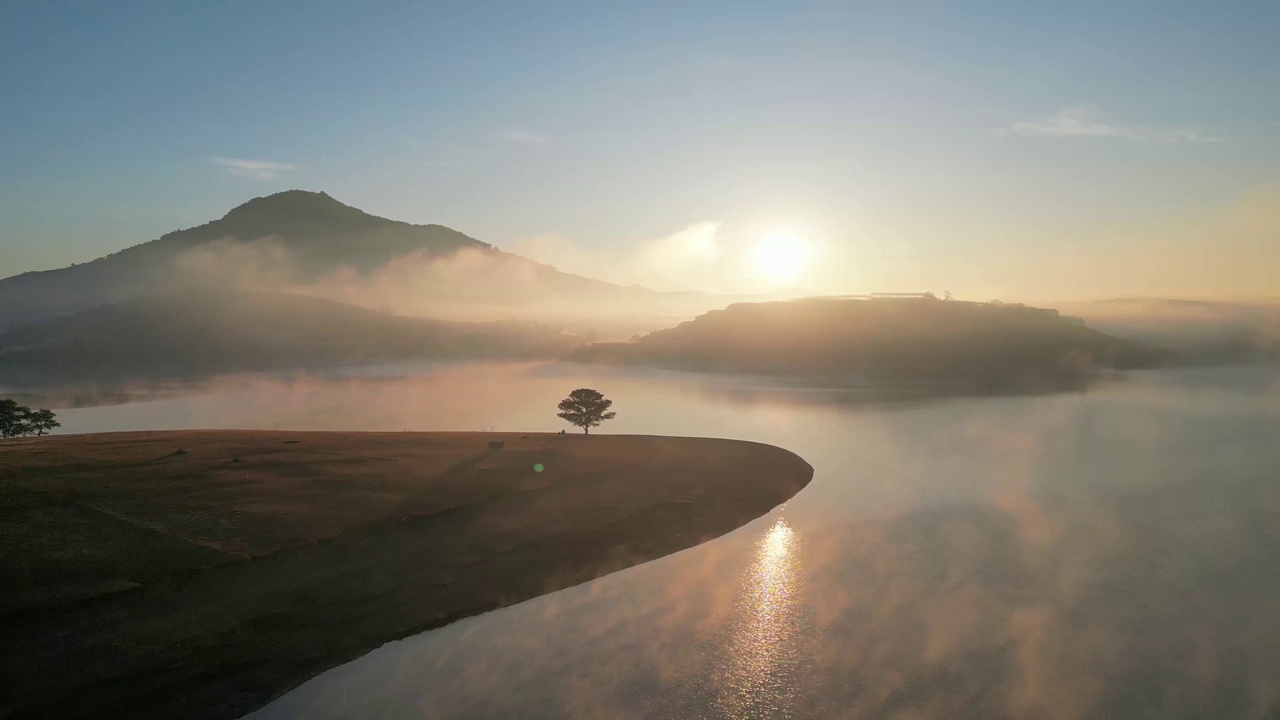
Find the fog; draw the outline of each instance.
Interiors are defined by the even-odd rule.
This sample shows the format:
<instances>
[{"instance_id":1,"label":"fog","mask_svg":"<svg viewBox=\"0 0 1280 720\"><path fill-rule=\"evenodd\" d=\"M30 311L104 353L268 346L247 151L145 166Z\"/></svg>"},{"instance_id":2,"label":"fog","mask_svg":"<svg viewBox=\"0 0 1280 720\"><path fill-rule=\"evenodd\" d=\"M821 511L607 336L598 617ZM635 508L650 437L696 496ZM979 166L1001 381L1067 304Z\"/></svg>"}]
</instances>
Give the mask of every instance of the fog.
<instances>
[{"instance_id":1,"label":"fog","mask_svg":"<svg viewBox=\"0 0 1280 720\"><path fill-rule=\"evenodd\" d=\"M1270 447L1280 430L1280 376L1266 368L1142 372L1083 394L903 403L846 393L831 395L739 378L625 372L555 364L388 367L343 375L252 376L209 381L196 395L61 413L68 431L166 427L555 430L554 403L569 388L584 383L608 393L620 414L603 431L732 437L778 444L804 456L817 470L812 484L779 510L724 538L608 577L387 646L309 682L254 717L917 717L1262 717L1280 704L1280 632L1271 621L1280 611L1280 538L1274 530L1280 460Z\"/></svg>"},{"instance_id":2,"label":"fog","mask_svg":"<svg viewBox=\"0 0 1280 720\"><path fill-rule=\"evenodd\" d=\"M174 261L168 289L183 289L194 284L305 294L394 314L478 321L518 319L558 326L592 340L618 340L664 328L737 301L756 301L795 296L795 290L739 295L675 290L698 286L727 251L717 237L716 223L701 223L636 247L633 252L605 257L556 237L539 238L521 245L522 252L559 262L567 267L614 268L603 277L624 282L649 282L647 287L636 284L616 286L575 275L558 274L553 266L490 248L467 248L439 255L422 249L398 257L365 273L350 266L329 267L316 274L282 237L268 236L250 240L229 237L184 251ZM1116 336L1135 339L1181 352L1192 362L1235 362L1280 357L1280 305L1270 302L1151 299L1048 302L1067 315L1083 317L1090 326Z\"/></svg>"},{"instance_id":3,"label":"fog","mask_svg":"<svg viewBox=\"0 0 1280 720\"><path fill-rule=\"evenodd\" d=\"M1064 313L1083 317L1090 326L1114 335L1133 338L1177 351L1189 362L1245 362L1280 359L1280 305L1272 302L1227 302L1157 299L1124 299L1060 305Z\"/></svg>"},{"instance_id":4,"label":"fog","mask_svg":"<svg viewBox=\"0 0 1280 720\"><path fill-rule=\"evenodd\" d=\"M594 338L620 339L677 323L744 297L693 292L655 292L639 286L620 287L578 276L556 273L554 267L489 248L467 248L441 254L421 249L395 258L366 273L349 266L330 267L317 274L292 249L293 245L273 235L247 241L229 237L187 250L174 259L171 290L196 284L309 295L394 314L474 321L519 319L555 325ZM645 247L642 260L649 265L675 267L679 257L713 250L689 249L685 234ZM688 236L698 243L709 243L705 231L693 229Z\"/></svg>"}]
</instances>

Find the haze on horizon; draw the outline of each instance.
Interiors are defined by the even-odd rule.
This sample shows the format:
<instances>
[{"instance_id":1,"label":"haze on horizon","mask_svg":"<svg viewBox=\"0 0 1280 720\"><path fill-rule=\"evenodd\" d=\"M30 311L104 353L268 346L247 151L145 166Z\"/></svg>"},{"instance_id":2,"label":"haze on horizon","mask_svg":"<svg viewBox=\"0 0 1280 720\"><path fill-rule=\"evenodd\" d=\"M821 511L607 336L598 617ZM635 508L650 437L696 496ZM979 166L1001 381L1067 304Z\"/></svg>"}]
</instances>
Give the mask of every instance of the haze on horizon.
<instances>
[{"instance_id":1,"label":"haze on horizon","mask_svg":"<svg viewBox=\"0 0 1280 720\"><path fill-rule=\"evenodd\" d=\"M794 10L762 3L587 8L576 4L358 7L328 3L189 7L26 2L7 8L0 29L0 158L0 277L81 262L216 218L248 199L295 187L320 191L376 215L417 223L440 223L494 245L588 277L667 290L829 293L946 289L965 299L1041 302L1119 296L1271 298L1280 257L1280 49L1280 8L1272 4L1089 4L1055 8L1011 2L904 8L863 4Z\"/></svg>"}]
</instances>

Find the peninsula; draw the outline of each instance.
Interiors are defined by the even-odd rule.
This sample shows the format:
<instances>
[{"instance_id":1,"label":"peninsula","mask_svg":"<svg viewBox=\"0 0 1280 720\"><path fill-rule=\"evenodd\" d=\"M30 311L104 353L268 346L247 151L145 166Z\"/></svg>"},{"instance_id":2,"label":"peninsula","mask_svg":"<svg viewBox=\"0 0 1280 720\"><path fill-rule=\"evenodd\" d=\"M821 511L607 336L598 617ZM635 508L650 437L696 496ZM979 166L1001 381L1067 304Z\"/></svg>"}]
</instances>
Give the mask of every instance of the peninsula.
<instances>
[{"instance_id":1,"label":"peninsula","mask_svg":"<svg viewBox=\"0 0 1280 720\"><path fill-rule=\"evenodd\" d=\"M325 670L352 659L386 642L588 580L698 544L737 528L789 499L810 481L813 469L797 455L771 446L728 440L638 436L471 433L394 433L238 431L185 431L66 436L11 440L0 444L0 617L0 671L6 679L0 698L0 715L13 718L138 717L235 718Z\"/></svg>"}]
</instances>

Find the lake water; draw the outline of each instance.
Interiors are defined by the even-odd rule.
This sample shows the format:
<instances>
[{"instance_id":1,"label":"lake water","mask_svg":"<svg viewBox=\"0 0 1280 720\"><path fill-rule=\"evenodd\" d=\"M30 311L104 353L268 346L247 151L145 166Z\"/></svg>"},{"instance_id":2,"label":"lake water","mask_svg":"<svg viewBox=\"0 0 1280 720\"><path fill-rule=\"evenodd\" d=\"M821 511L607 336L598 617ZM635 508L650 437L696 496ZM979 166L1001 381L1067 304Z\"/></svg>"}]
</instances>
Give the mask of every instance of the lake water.
<instances>
[{"instance_id":1,"label":"lake water","mask_svg":"<svg viewBox=\"0 0 1280 720\"><path fill-rule=\"evenodd\" d=\"M458 368L393 368L334 376L240 378L210 383L199 393L149 402L61 411L65 431L206 427L400 430L470 429L557 430L554 404L575 386L594 386L615 400L618 417L601 431L742 438L791 448L815 466L814 482L784 507L718 540L601 579L389 644L308 682L250 716L256 720L287 718L1280 718L1280 371L1271 367L1143 373L1080 395L889 402L858 392L813 391L674 373L635 374L555 365Z\"/></svg>"}]
</instances>

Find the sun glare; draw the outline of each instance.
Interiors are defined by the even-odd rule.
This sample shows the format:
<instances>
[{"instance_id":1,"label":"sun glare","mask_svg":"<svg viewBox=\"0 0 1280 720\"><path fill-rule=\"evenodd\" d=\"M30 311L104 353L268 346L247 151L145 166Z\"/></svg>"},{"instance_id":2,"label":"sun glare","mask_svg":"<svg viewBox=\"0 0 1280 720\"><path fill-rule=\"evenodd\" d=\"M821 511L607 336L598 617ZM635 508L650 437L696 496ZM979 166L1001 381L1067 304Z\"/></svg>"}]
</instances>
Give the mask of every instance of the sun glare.
<instances>
[{"instance_id":1,"label":"sun glare","mask_svg":"<svg viewBox=\"0 0 1280 720\"><path fill-rule=\"evenodd\" d=\"M788 281L794 279L803 269L806 263L808 254L806 245L790 234L774 234L763 239L756 248L755 257L756 269L760 276L775 282Z\"/></svg>"}]
</instances>

